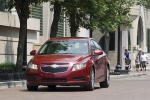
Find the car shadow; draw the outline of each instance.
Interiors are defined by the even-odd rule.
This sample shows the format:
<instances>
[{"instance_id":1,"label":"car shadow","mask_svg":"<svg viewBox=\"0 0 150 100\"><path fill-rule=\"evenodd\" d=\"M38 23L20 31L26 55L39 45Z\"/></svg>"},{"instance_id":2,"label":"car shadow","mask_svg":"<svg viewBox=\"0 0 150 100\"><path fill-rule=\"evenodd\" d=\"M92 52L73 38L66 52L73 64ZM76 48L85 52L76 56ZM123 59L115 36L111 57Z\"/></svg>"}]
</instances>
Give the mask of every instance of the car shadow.
<instances>
[{"instance_id":1,"label":"car shadow","mask_svg":"<svg viewBox=\"0 0 150 100\"><path fill-rule=\"evenodd\" d=\"M81 87L77 86L79 87L76 86L59 86L55 88L41 87L39 87L37 91L28 91L27 89L21 90L19 91L26 92L90 92L83 89L85 88ZM94 87L94 90L101 89L100 87Z\"/></svg>"}]
</instances>

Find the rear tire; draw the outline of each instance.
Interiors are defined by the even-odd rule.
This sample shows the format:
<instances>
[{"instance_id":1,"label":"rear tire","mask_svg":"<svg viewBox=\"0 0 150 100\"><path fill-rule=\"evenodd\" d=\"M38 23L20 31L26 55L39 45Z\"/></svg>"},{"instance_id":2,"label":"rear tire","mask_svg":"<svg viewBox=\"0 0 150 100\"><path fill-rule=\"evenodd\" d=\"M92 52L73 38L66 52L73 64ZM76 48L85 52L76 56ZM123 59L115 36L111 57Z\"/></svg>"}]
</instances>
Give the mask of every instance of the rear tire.
<instances>
[{"instance_id":1,"label":"rear tire","mask_svg":"<svg viewBox=\"0 0 150 100\"><path fill-rule=\"evenodd\" d=\"M105 80L104 81L99 83L101 88L108 88L110 84L110 71L108 67L107 66L107 71Z\"/></svg>"},{"instance_id":2,"label":"rear tire","mask_svg":"<svg viewBox=\"0 0 150 100\"><path fill-rule=\"evenodd\" d=\"M29 91L37 91L38 90L38 86L33 86L27 85L28 92Z\"/></svg>"},{"instance_id":3,"label":"rear tire","mask_svg":"<svg viewBox=\"0 0 150 100\"><path fill-rule=\"evenodd\" d=\"M95 80L94 69L92 67L90 74L90 81L88 85L83 87L85 88L84 89L88 91L93 91L94 89L94 84Z\"/></svg>"}]
</instances>

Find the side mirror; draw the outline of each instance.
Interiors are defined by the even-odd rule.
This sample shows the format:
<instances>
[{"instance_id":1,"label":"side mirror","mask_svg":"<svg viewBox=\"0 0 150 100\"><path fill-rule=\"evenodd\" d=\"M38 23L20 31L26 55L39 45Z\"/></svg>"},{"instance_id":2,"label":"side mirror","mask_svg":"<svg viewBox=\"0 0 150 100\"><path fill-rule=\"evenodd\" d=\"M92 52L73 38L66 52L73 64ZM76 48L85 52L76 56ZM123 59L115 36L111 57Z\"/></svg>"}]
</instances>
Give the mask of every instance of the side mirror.
<instances>
[{"instance_id":1,"label":"side mirror","mask_svg":"<svg viewBox=\"0 0 150 100\"><path fill-rule=\"evenodd\" d=\"M30 55L35 55L36 54L36 50L32 50L30 53Z\"/></svg>"},{"instance_id":2,"label":"side mirror","mask_svg":"<svg viewBox=\"0 0 150 100\"><path fill-rule=\"evenodd\" d=\"M98 55L102 55L103 53L103 51L101 50L94 50L94 54Z\"/></svg>"}]
</instances>

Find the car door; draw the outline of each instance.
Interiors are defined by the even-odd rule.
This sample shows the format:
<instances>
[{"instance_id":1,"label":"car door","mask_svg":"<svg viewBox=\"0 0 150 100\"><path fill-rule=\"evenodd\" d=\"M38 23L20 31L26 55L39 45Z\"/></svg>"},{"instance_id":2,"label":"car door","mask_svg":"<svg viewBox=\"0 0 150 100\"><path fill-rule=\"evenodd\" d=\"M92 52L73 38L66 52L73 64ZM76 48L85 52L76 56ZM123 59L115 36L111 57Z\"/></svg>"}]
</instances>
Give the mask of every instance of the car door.
<instances>
[{"instance_id":1,"label":"car door","mask_svg":"<svg viewBox=\"0 0 150 100\"><path fill-rule=\"evenodd\" d=\"M103 55L96 55L94 54L94 50L102 50L100 46L93 40L91 40L90 44L91 42L92 56L92 57L95 68L95 78L96 80L94 81L99 82L101 80L104 75L104 64Z\"/></svg>"}]
</instances>

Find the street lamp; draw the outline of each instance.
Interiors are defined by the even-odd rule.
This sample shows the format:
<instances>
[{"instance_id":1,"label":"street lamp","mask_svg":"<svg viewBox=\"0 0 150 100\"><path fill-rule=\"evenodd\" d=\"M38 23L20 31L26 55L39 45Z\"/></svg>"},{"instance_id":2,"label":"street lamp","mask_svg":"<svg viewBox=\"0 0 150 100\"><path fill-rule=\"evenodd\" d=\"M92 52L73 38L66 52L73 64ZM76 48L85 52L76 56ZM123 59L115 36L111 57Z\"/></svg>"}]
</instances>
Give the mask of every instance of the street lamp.
<instances>
[{"instance_id":1,"label":"street lamp","mask_svg":"<svg viewBox=\"0 0 150 100\"><path fill-rule=\"evenodd\" d=\"M118 48L117 59L117 63L115 71L120 72L120 71L122 68L120 64L120 50L121 40L120 33L121 35L120 25L118 25ZM120 0L120 5L118 11L118 16L120 16L120 10L121 6L121 2Z\"/></svg>"},{"instance_id":2,"label":"street lamp","mask_svg":"<svg viewBox=\"0 0 150 100\"><path fill-rule=\"evenodd\" d=\"M118 47L117 60L116 71L117 71L121 70L122 66L121 68L120 61L120 51L121 39L120 34L121 34L120 30L120 26L118 26Z\"/></svg>"}]
</instances>

